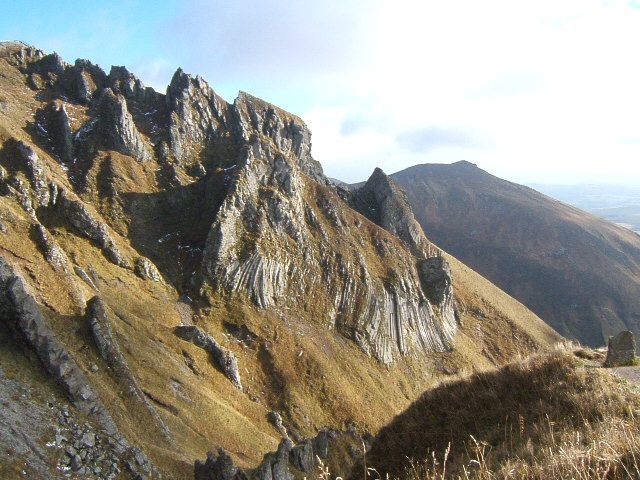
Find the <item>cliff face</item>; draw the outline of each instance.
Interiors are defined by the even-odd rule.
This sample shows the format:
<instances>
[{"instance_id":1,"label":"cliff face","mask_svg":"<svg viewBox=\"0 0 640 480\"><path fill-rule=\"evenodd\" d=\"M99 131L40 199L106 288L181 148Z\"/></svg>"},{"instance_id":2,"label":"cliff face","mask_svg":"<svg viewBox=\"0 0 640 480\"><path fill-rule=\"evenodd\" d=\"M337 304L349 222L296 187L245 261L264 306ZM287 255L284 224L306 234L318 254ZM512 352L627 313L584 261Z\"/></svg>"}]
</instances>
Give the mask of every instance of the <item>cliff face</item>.
<instances>
[{"instance_id":1,"label":"cliff face","mask_svg":"<svg viewBox=\"0 0 640 480\"><path fill-rule=\"evenodd\" d=\"M165 95L148 88L124 67L113 67L108 74L86 59L72 64L20 43L0 44L0 257L5 278L0 296L1 325L27 351L34 349L72 404L107 434L141 446L156 467L143 456L138 466L153 475L155 468L179 477L212 446L224 446L241 466L257 466L264 452L275 450L283 430L297 439L315 436L321 428L354 424L373 431L440 375L465 368L489 366L516 355L548 347L559 338L527 310L444 255L424 237L401 191L380 171L352 198L334 189L311 154L311 134L301 119L244 92L230 105L202 79L177 70ZM280 418L276 427L267 418Z\"/></svg>"},{"instance_id":2,"label":"cliff face","mask_svg":"<svg viewBox=\"0 0 640 480\"><path fill-rule=\"evenodd\" d=\"M425 352L443 351L448 348L457 326L449 305L429 302L418 274L419 258L412 254L410 244L404 244L381 231L350 210L331 189L319 165L310 155L310 133L301 120L248 95L242 93L234 105L238 120L238 130L245 145L238 163L235 180L209 233L204 253L205 282L228 294L246 294L261 308L273 307L313 312L318 322L355 340L364 351L387 363L410 351Z\"/></svg>"}]
</instances>

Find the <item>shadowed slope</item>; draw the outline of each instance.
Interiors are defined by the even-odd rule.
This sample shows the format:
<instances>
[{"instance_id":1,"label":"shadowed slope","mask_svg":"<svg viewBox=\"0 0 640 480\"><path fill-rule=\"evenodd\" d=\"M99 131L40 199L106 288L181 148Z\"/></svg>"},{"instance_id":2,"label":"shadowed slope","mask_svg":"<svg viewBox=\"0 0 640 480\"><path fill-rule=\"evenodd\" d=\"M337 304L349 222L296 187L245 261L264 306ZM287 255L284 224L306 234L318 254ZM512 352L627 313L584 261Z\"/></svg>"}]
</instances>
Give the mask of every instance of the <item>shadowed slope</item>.
<instances>
[{"instance_id":1,"label":"shadowed slope","mask_svg":"<svg viewBox=\"0 0 640 480\"><path fill-rule=\"evenodd\" d=\"M608 336L626 328L640 334L640 237L632 232L545 196L529 188L499 179L467 162L459 162L451 165L419 165L391 175L405 190L416 217L431 240L525 304L562 334L592 345L603 344Z\"/></svg>"}]
</instances>

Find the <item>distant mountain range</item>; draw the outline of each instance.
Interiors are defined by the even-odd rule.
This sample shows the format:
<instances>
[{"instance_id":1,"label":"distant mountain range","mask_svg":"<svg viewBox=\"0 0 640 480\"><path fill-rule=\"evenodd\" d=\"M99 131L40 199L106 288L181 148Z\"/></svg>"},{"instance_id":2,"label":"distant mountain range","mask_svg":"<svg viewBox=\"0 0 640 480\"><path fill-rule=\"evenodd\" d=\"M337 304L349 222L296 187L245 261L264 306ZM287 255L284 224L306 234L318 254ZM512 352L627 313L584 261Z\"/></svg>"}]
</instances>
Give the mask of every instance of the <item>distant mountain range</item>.
<instances>
[{"instance_id":1,"label":"distant mountain range","mask_svg":"<svg viewBox=\"0 0 640 480\"><path fill-rule=\"evenodd\" d=\"M562 185L530 184L531 187L545 194L589 212L630 229L640 234L640 187L634 187L603 185Z\"/></svg>"},{"instance_id":2,"label":"distant mountain range","mask_svg":"<svg viewBox=\"0 0 640 480\"><path fill-rule=\"evenodd\" d=\"M417 165L390 176L404 188L416 216L430 240L434 242L525 304L562 334L590 345L602 345L610 335L627 328L640 335L640 236L627 229L549 197L533 189L497 178L468 162L463 161L451 165L437 164ZM607 216L628 208L631 216L608 218L635 226L633 191L618 191L618 196L607 205ZM604 196L601 190L585 191L581 197L567 189L564 198L576 198L585 209L596 211L597 195Z\"/></svg>"}]
</instances>

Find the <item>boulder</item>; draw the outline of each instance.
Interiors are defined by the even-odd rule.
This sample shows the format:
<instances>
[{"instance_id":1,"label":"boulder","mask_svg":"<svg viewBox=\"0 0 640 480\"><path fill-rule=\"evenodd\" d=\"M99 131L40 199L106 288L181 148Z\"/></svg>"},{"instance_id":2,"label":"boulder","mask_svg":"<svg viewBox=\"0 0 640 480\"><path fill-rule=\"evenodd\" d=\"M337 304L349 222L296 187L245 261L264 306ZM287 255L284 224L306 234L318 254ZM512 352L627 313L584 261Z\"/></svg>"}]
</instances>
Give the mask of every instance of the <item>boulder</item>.
<instances>
[{"instance_id":1,"label":"boulder","mask_svg":"<svg viewBox=\"0 0 640 480\"><path fill-rule=\"evenodd\" d=\"M311 440L307 440L292 448L290 454L290 462L293 467L306 473L312 472L315 465L314 462L314 452L312 442Z\"/></svg>"},{"instance_id":2,"label":"boulder","mask_svg":"<svg viewBox=\"0 0 640 480\"><path fill-rule=\"evenodd\" d=\"M234 466L233 460L223 448L219 448L217 457L213 452L208 452L206 461L196 460L194 466L194 476L195 480L242 480L247 478L243 471Z\"/></svg>"},{"instance_id":3,"label":"boulder","mask_svg":"<svg viewBox=\"0 0 640 480\"><path fill-rule=\"evenodd\" d=\"M241 391L242 387L237 360L234 354L222 347L210 336L205 333L197 327L192 325L185 326L179 326L174 329L174 333L183 340L189 341L195 345L203 349L209 353L213 362L232 383Z\"/></svg>"},{"instance_id":4,"label":"boulder","mask_svg":"<svg viewBox=\"0 0 640 480\"><path fill-rule=\"evenodd\" d=\"M605 367L628 366L633 364L635 359L636 347L635 338L632 332L628 331L623 331L615 336L609 338L607 356L604 365Z\"/></svg>"},{"instance_id":5,"label":"boulder","mask_svg":"<svg viewBox=\"0 0 640 480\"><path fill-rule=\"evenodd\" d=\"M144 257L138 257L134 263L134 271L139 277L157 282L161 282L162 278L157 268L148 258Z\"/></svg>"}]
</instances>

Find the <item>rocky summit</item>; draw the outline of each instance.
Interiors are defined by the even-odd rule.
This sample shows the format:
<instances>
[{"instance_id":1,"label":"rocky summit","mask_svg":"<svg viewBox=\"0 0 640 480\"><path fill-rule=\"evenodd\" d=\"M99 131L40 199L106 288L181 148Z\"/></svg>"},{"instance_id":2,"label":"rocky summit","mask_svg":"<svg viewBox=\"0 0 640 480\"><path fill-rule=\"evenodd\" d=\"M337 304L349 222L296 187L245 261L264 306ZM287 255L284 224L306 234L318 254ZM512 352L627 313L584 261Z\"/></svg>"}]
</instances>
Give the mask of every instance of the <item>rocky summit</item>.
<instances>
[{"instance_id":1,"label":"rocky summit","mask_svg":"<svg viewBox=\"0 0 640 480\"><path fill-rule=\"evenodd\" d=\"M311 132L300 118L244 92L229 104L202 79L178 69L164 94L147 87L122 65L106 71L87 60L66 61L19 42L0 43L0 396L4 402L0 422L10 425L21 410L34 413L12 429L25 442L13 443L12 436L0 434L0 476L28 475L34 478L65 478L69 475L91 475L101 478L301 478L317 467L317 457L346 475L365 440L433 383L448 375L489 368L518 356L549 349L561 338L526 308L433 244L419 225L402 190L379 169L355 192L333 186L311 154Z\"/></svg>"}]
</instances>

